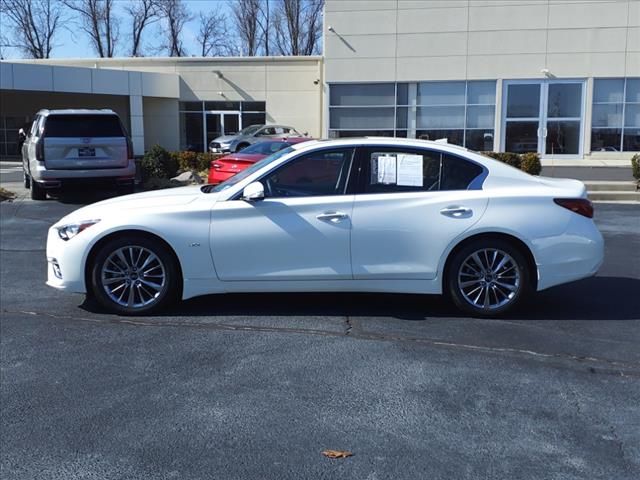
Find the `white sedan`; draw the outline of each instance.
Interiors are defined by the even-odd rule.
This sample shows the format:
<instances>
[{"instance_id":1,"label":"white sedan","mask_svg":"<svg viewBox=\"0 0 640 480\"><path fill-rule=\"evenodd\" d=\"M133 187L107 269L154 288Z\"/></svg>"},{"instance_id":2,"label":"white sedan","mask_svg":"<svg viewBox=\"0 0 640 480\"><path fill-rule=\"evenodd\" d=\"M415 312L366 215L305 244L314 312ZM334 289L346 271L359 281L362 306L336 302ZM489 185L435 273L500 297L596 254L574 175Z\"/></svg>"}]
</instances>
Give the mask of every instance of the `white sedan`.
<instances>
[{"instance_id":1,"label":"white sedan","mask_svg":"<svg viewBox=\"0 0 640 480\"><path fill-rule=\"evenodd\" d=\"M481 155L453 145L419 140L371 138L304 142L271 155L218 186L207 185L149 192L111 199L79 209L54 224L47 235L48 284L56 288L91 295L108 310L121 314L140 314L161 310L176 300L207 294L234 292L319 292L330 291L447 294L462 311L475 316L494 316L506 313L535 291L594 275L603 261L603 238L592 220L593 209L581 181L535 177Z\"/></svg>"}]
</instances>

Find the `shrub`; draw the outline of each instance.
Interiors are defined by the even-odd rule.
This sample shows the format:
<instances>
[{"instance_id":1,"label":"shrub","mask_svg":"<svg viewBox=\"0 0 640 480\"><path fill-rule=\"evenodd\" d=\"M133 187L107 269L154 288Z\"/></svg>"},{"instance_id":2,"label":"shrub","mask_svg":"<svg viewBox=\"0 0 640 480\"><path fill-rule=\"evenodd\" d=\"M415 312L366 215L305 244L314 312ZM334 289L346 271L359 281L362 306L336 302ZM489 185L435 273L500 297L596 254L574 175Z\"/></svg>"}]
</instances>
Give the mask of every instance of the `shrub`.
<instances>
[{"instance_id":1,"label":"shrub","mask_svg":"<svg viewBox=\"0 0 640 480\"><path fill-rule=\"evenodd\" d=\"M199 154L197 152L189 151L182 151L180 152L174 152L178 160L179 171L184 172L194 170L197 168L197 158Z\"/></svg>"},{"instance_id":2,"label":"shrub","mask_svg":"<svg viewBox=\"0 0 640 480\"><path fill-rule=\"evenodd\" d=\"M159 145L155 145L148 150L140 162L141 173L142 181L145 182L151 178L167 179L176 175L178 166L175 157Z\"/></svg>"},{"instance_id":3,"label":"shrub","mask_svg":"<svg viewBox=\"0 0 640 480\"><path fill-rule=\"evenodd\" d=\"M220 157L222 155L217 155L209 153L198 153L197 158L196 164L194 169L198 172L209 169L211 161L215 159Z\"/></svg>"},{"instance_id":4,"label":"shrub","mask_svg":"<svg viewBox=\"0 0 640 480\"><path fill-rule=\"evenodd\" d=\"M640 180L640 154L635 154L631 159L632 169L632 173L634 177L635 178L639 180Z\"/></svg>"},{"instance_id":5,"label":"shrub","mask_svg":"<svg viewBox=\"0 0 640 480\"><path fill-rule=\"evenodd\" d=\"M526 153L521 155L521 162L520 169L529 174L534 175L538 175L541 173L542 167L540 160L540 157L538 153Z\"/></svg>"},{"instance_id":6,"label":"shrub","mask_svg":"<svg viewBox=\"0 0 640 480\"><path fill-rule=\"evenodd\" d=\"M519 154L510 152L483 152L485 155L507 164L512 166L516 168L521 168L521 158Z\"/></svg>"}]
</instances>

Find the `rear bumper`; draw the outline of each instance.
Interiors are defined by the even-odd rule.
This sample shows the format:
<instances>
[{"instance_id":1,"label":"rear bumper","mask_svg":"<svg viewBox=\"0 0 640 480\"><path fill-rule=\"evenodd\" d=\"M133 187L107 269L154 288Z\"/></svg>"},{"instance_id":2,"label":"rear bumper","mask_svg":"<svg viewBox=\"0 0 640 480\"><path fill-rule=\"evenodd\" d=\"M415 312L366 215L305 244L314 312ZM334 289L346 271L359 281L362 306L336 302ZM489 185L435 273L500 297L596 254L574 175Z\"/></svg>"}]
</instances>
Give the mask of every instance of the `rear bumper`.
<instances>
[{"instance_id":1,"label":"rear bumper","mask_svg":"<svg viewBox=\"0 0 640 480\"><path fill-rule=\"evenodd\" d=\"M538 265L538 290L543 290L550 287L594 276L602 265L604 258L604 239L592 220L575 214L571 220L566 231L562 235L538 239L533 242L536 253L536 258Z\"/></svg>"},{"instance_id":2,"label":"rear bumper","mask_svg":"<svg viewBox=\"0 0 640 480\"><path fill-rule=\"evenodd\" d=\"M209 172L208 179L208 183L213 184L218 184L223 182L237 174L239 172L227 172L221 171L211 168Z\"/></svg>"},{"instance_id":3,"label":"rear bumper","mask_svg":"<svg viewBox=\"0 0 640 480\"><path fill-rule=\"evenodd\" d=\"M135 179L136 169L136 165L134 160L130 159L127 166L122 168L88 169L49 169L41 162L31 163L30 173L31 179L42 184L46 187L52 187L61 186L62 183L74 182L81 183L84 181L115 181L116 183L129 184Z\"/></svg>"}]
</instances>

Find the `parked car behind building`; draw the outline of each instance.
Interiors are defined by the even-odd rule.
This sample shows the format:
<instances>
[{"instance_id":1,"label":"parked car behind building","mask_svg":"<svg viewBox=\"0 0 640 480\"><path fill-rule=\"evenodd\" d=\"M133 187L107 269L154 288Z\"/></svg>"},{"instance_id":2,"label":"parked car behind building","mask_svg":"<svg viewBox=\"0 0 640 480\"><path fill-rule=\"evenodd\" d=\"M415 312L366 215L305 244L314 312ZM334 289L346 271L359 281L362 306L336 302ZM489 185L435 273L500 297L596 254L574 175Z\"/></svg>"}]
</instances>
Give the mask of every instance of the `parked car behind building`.
<instances>
[{"instance_id":1,"label":"parked car behind building","mask_svg":"<svg viewBox=\"0 0 640 480\"><path fill-rule=\"evenodd\" d=\"M22 153L25 188L30 188L32 199L44 200L49 189L61 189L73 183L94 183L115 184L127 192L133 190L135 175L135 165L131 144L126 131L117 114L111 110L97 110L69 109L67 110L40 110L36 115L22 147Z\"/></svg>"},{"instance_id":2,"label":"parked car behind building","mask_svg":"<svg viewBox=\"0 0 640 480\"><path fill-rule=\"evenodd\" d=\"M275 140L264 140L249 146L240 152L227 155L211 162L208 178L208 183L213 184L217 184L224 181L258 161L266 157L291 145L308 141L313 139L307 137L288 137Z\"/></svg>"},{"instance_id":3,"label":"parked car behind building","mask_svg":"<svg viewBox=\"0 0 640 480\"><path fill-rule=\"evenodd\" d=\"M290 136L300 137L302 136L295 128L281 125L252 125L245 128L235 135L220 136L209 143L209 151L212 153L217 153L236 152L245 148L252 144L267 138L282 138Z\"/></svg>"}]
</instances>

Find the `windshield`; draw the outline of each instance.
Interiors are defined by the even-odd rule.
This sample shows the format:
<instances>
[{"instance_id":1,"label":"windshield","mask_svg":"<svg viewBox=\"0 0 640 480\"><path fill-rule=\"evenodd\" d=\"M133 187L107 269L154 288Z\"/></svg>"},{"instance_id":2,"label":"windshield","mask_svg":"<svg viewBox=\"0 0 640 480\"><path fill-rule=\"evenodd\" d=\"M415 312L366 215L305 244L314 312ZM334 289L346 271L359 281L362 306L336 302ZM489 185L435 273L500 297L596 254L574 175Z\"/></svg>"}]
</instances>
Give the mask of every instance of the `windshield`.
<instances>
[{"instance_id":1,"label":"windshield","mask_svg":"<svg viewBox=\"0 0 640 480\"><path fill-rule=\"evenodd\" d=\"M204 185L201 190L204 193L220 192L225 190L240 182L261 168L277 160L283 156L294 151L293 147L289 147L281 150L257 162L248 168L235 175L224 182L217 185Z\"/></svg>"},{"instance_id":2,"label":"windshield","mask_svg":"<svg viewBox=\"0 0 640 480\"><path fill-rule=\"evenodd\" d=\"M245 128L239 132L239 135L250 135L256 132L262 125L252 125L250 126Z\"/></svg>"},{"instance_id":3,"label":"windshield","mask_svg":"<svg viewBox=\"0 0 640 480\"><path fill-rule=\"evenodd\" d=\"M240 152L243 154L253 154L270 155L289 146L290 145L286 142L275 141L277 142L259 142L254 144L247 147Z\"/></svg>"}]
</instances>

